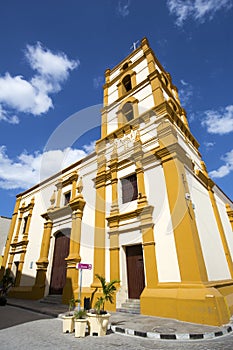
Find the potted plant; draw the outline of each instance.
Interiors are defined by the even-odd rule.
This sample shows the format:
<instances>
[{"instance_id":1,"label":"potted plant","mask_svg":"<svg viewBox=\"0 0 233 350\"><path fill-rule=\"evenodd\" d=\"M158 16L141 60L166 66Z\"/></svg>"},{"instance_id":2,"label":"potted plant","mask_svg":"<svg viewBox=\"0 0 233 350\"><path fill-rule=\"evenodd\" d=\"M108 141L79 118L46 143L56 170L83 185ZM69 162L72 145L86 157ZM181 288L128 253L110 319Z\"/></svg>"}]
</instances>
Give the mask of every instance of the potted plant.
<instances>
[{"instance_id":1,"label":"potted plant","mask_svg":"<svg viewBox=\"0 0 233 350\"><path fill-rule=\"evenodd\" d=\"M62 317L63 321L63 333L70 333L74 332L74 309L76 305L79 301L79 299L77 299L71 298L69 302L69 308L67 313Z\"/></svg>"},{"instance_id":2,"label":"potted plant","mask_svg":"<svg viewBox=\"0 0 233 350\"><path fill-rule=\"evenodd\" d=\"M90 334L91 336L95 335L102 336L106 335L109 318L111 315L106 311L105 310L105 302L108 302L113 303L114 297L114 295L116 291L116 284L121 282L117 280L113 280L107 283L105 278L97 274L96 275L96 276L99 280L101 284L102 291L102 295L98 297L93 310L91 312L87 313L88 321L90 328Z\"/></svg>"},{"instance_id":3,"label":"potted plant","mask_svg":"<svg viewBox=\"0 0 233 350\"><path fill-rule=\"evenodd\" d=\"M85 337L86 327L87 325L86 310L81 309L79 310L74 312L74 316L75 332L75 337Z\"/></svg>"},{"instance_id":4,"label":"potted plant","mask_svg":"<svg viewBox=\"0 0 233 350\"><path fill-rule=\"evenodd\" d=\"M0 306L5 306L7 302L7 294L9 290L13 285L14 287L14 278L12 274L10 269L8 268L7 268L3 277L1 281L0 282Z\"/></svg>"}]
</instances>

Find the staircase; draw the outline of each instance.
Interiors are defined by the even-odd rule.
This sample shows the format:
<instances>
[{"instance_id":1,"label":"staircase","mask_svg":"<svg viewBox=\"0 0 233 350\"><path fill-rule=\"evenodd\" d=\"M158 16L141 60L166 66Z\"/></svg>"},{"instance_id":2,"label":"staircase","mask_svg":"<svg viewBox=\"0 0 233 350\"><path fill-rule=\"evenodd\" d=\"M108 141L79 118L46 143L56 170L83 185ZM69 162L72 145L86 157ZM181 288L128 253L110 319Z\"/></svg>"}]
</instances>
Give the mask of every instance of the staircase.
<instances>
[{"instance_id":1,"label":"staircase","mask_svg":"<svg viewBox=\"0 0 233 350\"><path fill-rule=\"evenodd\" d=\"M62 295L50 294L52 295L47 295L47 296L40 300L40 303L52 304L55 305L62 304Z\"/></svg>"},{"instance_id":2,"label":"staircase","mask_svg":"<svg viewBox=\"0 0 233 350\"><path fill-rule=\"evenodd\" d=\"M140 314L140 300L138 299L128 299L123 303L122 303L121 307L116 310L118 312L122 312L134 314Z\"/></svg>"}]
</instances>

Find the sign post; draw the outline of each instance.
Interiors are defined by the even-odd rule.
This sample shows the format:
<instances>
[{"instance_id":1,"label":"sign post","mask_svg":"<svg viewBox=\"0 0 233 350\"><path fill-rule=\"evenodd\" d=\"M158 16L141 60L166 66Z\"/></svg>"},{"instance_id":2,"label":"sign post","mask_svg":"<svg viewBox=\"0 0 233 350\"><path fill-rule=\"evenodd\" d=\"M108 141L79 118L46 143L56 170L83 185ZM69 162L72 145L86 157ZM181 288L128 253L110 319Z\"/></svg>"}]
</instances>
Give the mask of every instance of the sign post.
<instances>
[{"instance_id":1,"label":"sign post","mask_svg":"<svg viewBox=\"0 0 233 350\"><path fill-rule=\"evenodd\" d=\"M78 311L80 311L81 296L82 284L82 272L83 268L85 270L91 270L92 268L92 264L82 263L77 263L76 265L76 269L80 270L80 278L79 287L79 291L78 300L79 298L78 307Z\"/></svg>"}]
</instances>

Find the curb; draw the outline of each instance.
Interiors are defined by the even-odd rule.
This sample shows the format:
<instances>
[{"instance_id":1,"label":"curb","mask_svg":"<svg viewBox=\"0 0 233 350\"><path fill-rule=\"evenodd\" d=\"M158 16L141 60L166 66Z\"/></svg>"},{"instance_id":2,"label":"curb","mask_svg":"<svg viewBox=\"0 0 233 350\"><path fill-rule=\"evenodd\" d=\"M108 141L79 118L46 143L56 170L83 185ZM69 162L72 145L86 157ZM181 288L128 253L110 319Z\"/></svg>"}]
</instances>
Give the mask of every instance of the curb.
<instances>
[{"instance_id":1,"label":"curb","mask_svg":"<svg viewBox=\"0 0 233 350\"><path fill-rule=\"evenodd\" d=\"M112 325L110 324L109 328L113 331L112 332L124 335L134 336L151 339L160 340L206 340L215 338L226 335L233 332L233 322L223 326L220 331L215 332L197 333L157 333L153 332L137 331L132 329L119 327L120 326ZM53 311L43 310L24 305L20 305L12 303L7 301L7 305L13 306L35 312L55 318L62 318L63 313Z\"/></svg>"},{"instance_id":2,"label":"curb","mask_svg":"<svg viewBox=\"0 0 233 350\"><path fill-rule=\"evenodd\" d=\"M160 333L150 332L138 331L126 328L122 328L117 326L111 325L110 327L113 332L126 335L135 336L152 339L169 340L204 340L211 339L225 335L230 334L233 330L233 324L229 324L225 326L224 326L222 330L217 332L195 333Z\"/></svg>"},{"instance_id":3,"label":"curb","mask_svg":"<svg viewBox=\"0 0 233 350\"><path fill-rule=\"evenodd\" d=\"M57 312L50 311L44 310L39 309L28 306L15 304L7 301L7 305L23 309L34 312L39 313L43 315L45 315L55 318L57 318L60 314Z\"/></svg>"}]
</instances>

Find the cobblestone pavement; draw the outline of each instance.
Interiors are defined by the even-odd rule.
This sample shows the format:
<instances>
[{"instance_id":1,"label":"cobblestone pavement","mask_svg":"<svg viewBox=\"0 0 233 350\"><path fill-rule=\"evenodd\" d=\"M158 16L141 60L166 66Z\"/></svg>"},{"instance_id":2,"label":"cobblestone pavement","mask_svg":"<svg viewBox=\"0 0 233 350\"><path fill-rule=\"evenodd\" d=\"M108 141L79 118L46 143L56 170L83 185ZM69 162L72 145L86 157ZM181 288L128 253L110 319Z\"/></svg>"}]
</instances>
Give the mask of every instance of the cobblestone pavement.
<instances>
[{"instance_id":1,"label":"cobblestone pavement","mask_svg":"<svg viewBox=\"0 0 233 350\"><path fill-rule=\"evenodd\" d=\"M171 350L187 350L191 349L196 350L233 350L233 334L212 339L213 340L191 341L179 341L153 340L115 334L109 334L104 337L92 337L88 336L82 339L75 338L73 334L62 334L62 320L57 318L52 318L29 311L9 306L0 308L0 350L17 350L21 349L30 350L52 349L59 350L77 349L80 350L103 350L101 349L115 350L116 348L128 350L161 349ZM4 329L4 321L8 319L7 324ZM11 327L9 321L12 318L12 325Z\"/></svg>"}]
</instances>

